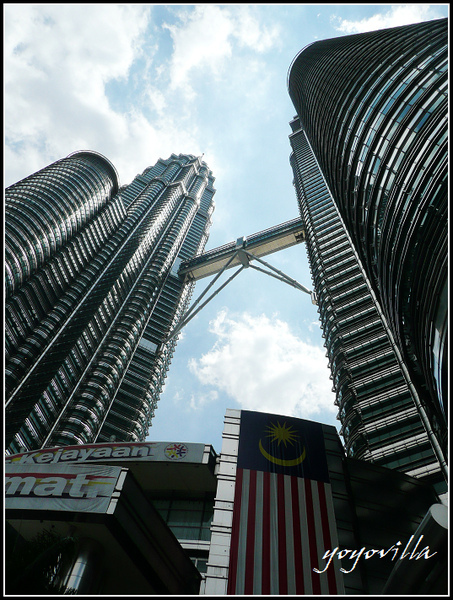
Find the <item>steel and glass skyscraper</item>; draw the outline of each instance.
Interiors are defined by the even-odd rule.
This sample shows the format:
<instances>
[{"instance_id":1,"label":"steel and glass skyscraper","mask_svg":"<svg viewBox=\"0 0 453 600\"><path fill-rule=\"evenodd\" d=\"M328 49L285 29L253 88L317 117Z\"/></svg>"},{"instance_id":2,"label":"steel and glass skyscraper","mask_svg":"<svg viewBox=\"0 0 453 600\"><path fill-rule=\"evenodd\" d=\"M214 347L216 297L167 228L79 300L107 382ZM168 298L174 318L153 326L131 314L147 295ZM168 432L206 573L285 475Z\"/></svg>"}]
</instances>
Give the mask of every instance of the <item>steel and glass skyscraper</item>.
<instances>
[{"instance_id":1,"label":"steel and glass skyscraper","mask_svg":"<svg viewBox=\"0 0 453 600\"><path fill-rule=\"evenodd\" d=\"M137 175L131 184L120 187L117 173L111 162L93 151L75 152L6 189L5 216L6 300L5 314L6 364L6 444L8 453L43 447L106 441L136 441L145 440L177 339L166 339L189 303L194 284L185 282L177 275L179 263L202 251L207 240L213 210L214 178L204 161L191 155L174 155Z\"/></svg>"},{"instance_id":2,"label":"steel and glass skyscraper","mask_svg":"<svg viewBox=\"0 0 453 600\"><path fill-rule=\"evenodd\" d=\"M441 20L315 42L300 52L291 64L288 80L289 93L297 112L290 138L293 150L291 158L296 190L306 230L307 246L346 445L349 454L435 481L440 469L446 472L447 424L447 121L447 20Z\"/></svg>"}]
</instances>

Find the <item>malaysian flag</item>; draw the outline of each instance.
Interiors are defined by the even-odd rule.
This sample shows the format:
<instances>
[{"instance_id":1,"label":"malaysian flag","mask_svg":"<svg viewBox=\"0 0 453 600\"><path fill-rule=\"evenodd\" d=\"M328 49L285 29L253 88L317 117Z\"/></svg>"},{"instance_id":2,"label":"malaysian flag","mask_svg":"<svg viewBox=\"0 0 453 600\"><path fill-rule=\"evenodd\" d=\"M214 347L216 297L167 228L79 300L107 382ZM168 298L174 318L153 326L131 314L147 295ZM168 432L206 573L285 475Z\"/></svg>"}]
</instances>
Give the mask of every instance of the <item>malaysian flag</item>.
<instances>
[{"instance_id":1,"label":"malaysian flag","mask_svg":"<svg viewBox=\"0 0 453 600\"><path fill-rule=\"evenodd\" d=\"M227 593L239 595L276 595L299 594L311 595L344 594L342 578L337 561L333 562L324 573L316 573L313 569L323 570L327 560L323 560L324 552L334 550L338 545L332 496L321 424L304 420L256 412L241 411L241 418Z\"/></svg>"}]
</instances>

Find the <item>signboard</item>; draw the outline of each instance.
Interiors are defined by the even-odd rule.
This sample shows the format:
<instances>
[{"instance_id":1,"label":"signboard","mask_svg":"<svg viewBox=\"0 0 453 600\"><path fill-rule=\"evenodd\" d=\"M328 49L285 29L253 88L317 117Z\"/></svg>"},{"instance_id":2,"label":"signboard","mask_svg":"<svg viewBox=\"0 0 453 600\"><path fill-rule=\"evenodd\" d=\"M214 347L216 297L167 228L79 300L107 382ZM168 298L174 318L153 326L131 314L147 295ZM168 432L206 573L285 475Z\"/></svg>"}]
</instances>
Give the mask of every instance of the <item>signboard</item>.
<instances>
[{"instance_id":1,"label":"signboard","mask_svg":"<svg viewBox=\"0 0 453 600\"><path fill-rule=\"evenodd\" d=\"M198 463L202 462L205 444L192 444L160 442L144 442L142 443L119 443L79 445L45 449L13 455L6 457L6 463L20 465L42 465L75 463L94 463L99 462L106 463L114 461L124 463L130 461L152 461L193 462Z\"/></svg>"},{"instance_id":2,"label":"signboard","mask_svg":"<svg viewBox=\"0 0 453 600\"><path fill-rule=\"evenodd\" d=\"M124 479L127 473L126 469L116 466L77 464L56 465L6 464L5 469L5 509L53 510L98 513L103 513L107 512L115 491L120 491Z\"/></svg>"}]
</instances>

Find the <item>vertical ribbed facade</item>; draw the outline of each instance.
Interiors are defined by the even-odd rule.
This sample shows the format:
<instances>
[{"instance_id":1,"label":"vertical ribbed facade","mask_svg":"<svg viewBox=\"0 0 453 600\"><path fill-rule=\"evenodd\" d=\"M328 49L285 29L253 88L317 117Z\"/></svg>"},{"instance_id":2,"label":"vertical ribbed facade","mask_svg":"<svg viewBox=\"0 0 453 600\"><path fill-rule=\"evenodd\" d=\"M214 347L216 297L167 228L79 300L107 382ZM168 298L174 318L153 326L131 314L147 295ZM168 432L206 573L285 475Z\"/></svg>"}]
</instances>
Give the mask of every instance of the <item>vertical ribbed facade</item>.
<instances>
[{"instance_id":1,"label":"vertical ribbed facade","mask_svg":"<svg viewBox=\"0 0 453 600\"><path fill-rule=\"evenodd\" d=\"M74 154L6 189L6 246L11 255L6 310L6 444L9 451L110 440L131 441L145 440L176 342L165 343L168 334L190 300L193 285L183 284L177 273L178 263L202 251L207 240L213 206L214 178L205 163L191 155L174 155L139 174L131 184L118 189L118 177L110 162L96 153L84 152ZM33 227L27 226L34 214Z\"/></svg>"},{"instance_id":2,"label":"vertical ribbed facade","mask_svg":"<svg viewBox=\"0 0 453 600\"><path fill-rule=\"evenodd\" d=\"M296 129L290 138L293 151L290 161L293 169L295 186L305 227L307 249L331 373L346 450L349 456L405 472L413 476L436 480L439 475L439 467L407 382L402 371L381 315L372 295L372 291L360 260L356 253L314 157L303 130L297 129L298 121L294 121Z\"/></svg>"},{"instance_id":3,"label":"vertical ribbed facade","mask_svg":"<svg viewBox=\"0 0 453 600\"><path fill-rule=\"evenodd\" d=\"M80 232L85 225L93 220L96 216L107 204L118 190L118 176L112 164L103 157L93 152L78 152L49 166L45 170L30 176L9 187L7 191L7 201L5 207L5 268L7 297L14 293L22 284Z\"/></svg>"},{"instance_id":4,"label":"vertical ribbed facade","mask_svg":"<svg viewBox=\"0 0 453 600\"><path fill-rule=\"evenodd\" d=\"M345 438L350 452L360 446L359 458L388 451L390 461L376 461L391 467L390 450L394 444L405 446L407 459L394 465L410 473L425 461L427 473L431 470L427 438L421 427L421 422L441 463L446 458L447 305L447 20L441 20L316 42L305 49L292 61L288 81L289 92L300 121L293 121L292 162L299 201L307 229L307 245L314 278ZM357 393L357 383L369 374L369 390L376 390L375 400L366 407ZM372 318L381 322L377 331L366 333L360 341L357 331ZM325 241L337 226L343 229L344 241L326 246ZM341 382L341 372L348 373L346 382ZM349 321L347 341L343 329ZM334 328L342 331L332 338ZM357 268L363 274L355 280ZM349 334L354 328L356 341Z\"/></svg>"}]
</instances>

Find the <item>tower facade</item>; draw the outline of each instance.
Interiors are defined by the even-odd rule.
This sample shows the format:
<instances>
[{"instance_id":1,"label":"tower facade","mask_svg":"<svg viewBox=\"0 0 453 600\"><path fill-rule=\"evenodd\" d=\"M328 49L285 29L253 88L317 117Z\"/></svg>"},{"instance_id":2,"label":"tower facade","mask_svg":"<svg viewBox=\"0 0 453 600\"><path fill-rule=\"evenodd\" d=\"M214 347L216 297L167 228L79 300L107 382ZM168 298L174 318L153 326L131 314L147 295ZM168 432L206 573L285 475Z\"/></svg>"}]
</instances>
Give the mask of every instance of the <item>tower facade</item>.
<instances>
[{"instance_id":1,"label":"tower facade","mask_svg":"<svg viewBox=\"0 0 453 600\"><path fill-rule=\"evenodd\" d=\"M347 449L351 454L428 479L445 466L446 446L447 316L447 20L441 20L316 42L305 49L292 61L287 86L298 116L293 122L291 140L294 181L306 230L307 246Z\"/></svg>"},{"instance_id":2,"label":"tower facade","mask_svg":"<svg viewBox=\"0 0 453 600\"><path fill-rule=\"evenodd\" d=\"M187 307L194 285L184 282L176 275L179 263L202 251L207 240L213 210L214 178L203 160L190 155L174 155L139 174L130 185L120 187L116 170L106 158L94 152L76 152L6 189L5 211L6 277L5 335L6 341L6 444L8 453L44 447L106 441L138 441L145 440L177 339L166 341L170 331Z\"/></svg>"}]
</instances>

